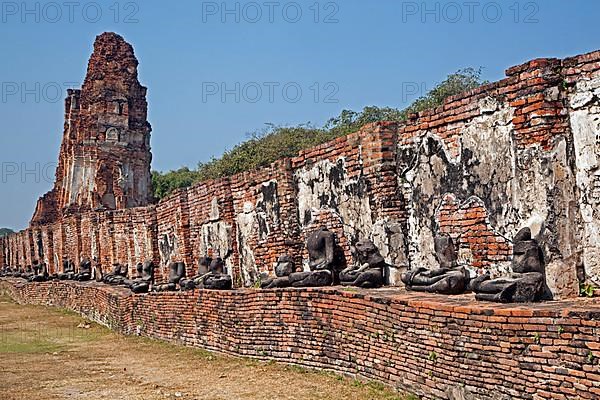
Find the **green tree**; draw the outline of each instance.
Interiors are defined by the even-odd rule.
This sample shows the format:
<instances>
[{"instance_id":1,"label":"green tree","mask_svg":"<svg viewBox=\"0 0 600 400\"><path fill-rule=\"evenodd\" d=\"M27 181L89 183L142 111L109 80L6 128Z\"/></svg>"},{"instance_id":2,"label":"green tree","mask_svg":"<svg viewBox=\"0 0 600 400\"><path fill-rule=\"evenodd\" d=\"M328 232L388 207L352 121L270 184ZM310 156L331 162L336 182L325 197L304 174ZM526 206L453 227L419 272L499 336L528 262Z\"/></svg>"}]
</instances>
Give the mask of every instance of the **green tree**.
<instances>
[{"instance_id":1,"label":"green tree","mask_svg":"<svg viewBox=\"0 0 600 400\"><path fill-rule=\"evenodd\" d=\"M8 236L9 235L13 233L14 233L14 231L8 228L0 228L0 237Z\"/></svg>"}]
</instances>

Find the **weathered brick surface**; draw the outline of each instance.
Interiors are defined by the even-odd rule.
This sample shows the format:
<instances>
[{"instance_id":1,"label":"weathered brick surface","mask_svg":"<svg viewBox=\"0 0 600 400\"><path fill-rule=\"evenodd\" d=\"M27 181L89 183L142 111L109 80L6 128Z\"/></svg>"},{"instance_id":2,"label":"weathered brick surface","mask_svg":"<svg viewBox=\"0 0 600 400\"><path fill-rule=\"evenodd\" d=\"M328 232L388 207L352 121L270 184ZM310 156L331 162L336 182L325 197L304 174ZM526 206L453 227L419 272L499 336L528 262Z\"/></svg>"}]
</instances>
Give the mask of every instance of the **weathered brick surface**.
<instances>
[{"instance_id":1,"label":"weathered brick surface","mask_svg":"<svg viewBox=\"0 0 600 400\"><path fill-rule=\"evenodd\" d=\"M467 249L468 259L460 260L478 270L488 270L491 265L512 260L512 243L508 240L490 228L490 223L486 208L478 199L473 198L461 205L453 195L446 195L438 212L436 220L440 227L440 233L447 234L451 236L459 247L459 255L465 254L461 249Z\"/></svg>"},{"instance_id":2,"label":"weathered brick surface","mask_svg":"<svg viewBox=\"0 0 600 400\"><path fill-rule=\"evenodd\" d=\"M187 268L191 275L195 274L198 263L201 258L207 256L215 258L220 257L224 260L227 267L235 276L240 276L238 255L236 242L237 238L231 186L228 177L223 179L213 180L195 185L187 190L189 214L189 240L192 264Z\"/></svg>"},{"instance_id":3,"label":"weathered brick surface","mask_svg":"<svg viewBox=\"0 0 600 400\"><path fill-rule=\"evenodd\" d=\"M284 159L260 170L239 174L231 178L231 191L236 227L236 247L241 273L241 281L246 285L251 285L257 279L260 272L272 271L272 267L279 255L288 254L300 264L302 243L298 239L298 220L294 185L290 160Z\"/></svg>"},{"instance_id":4,"label":"weathered brick surface","mask_svg":"<svg viewBox=\"0 0 600 400\"><path fill-rule=\"evenodd\" d=\"M192 275L201 256L223 256L237 286L251 286L260 272L270 271L278 255L290 254L298 264L308 257L304 245L308 233L324 224L336 233L348 264L352 262L351 247L359 239L373 239L388 263L398 267L387 276L390 284L397 284L399 272L405 267L438 266L433 254L433 236L447 232L459 243L461 264L479 273L488 270L497 275L510 272L511 238L523 226L531 226L541 242L547 264L547 284L557 299L578 295L577 266L583 265L589 278L600 280L600 215L600 180L597 173L600 159L588 149L600 148L598 98L600 59L598 52L562 60L541 58L509 69L505 79L447 99L442 106L412 116L401 124L382 122L368 125L356 132L301 152L298 156L252 171L180 190L152 206L143 187L150 158L144 87L137 82L137 61L129 44L111 34L99 36L82 89L70 91L65 104L65 132L57 174L56 189L41 199L29 229L3 239L3 264L25 266L42 257L54 271L66 259L96 258L106 268L116 261L131 266L150 258L159 266L157 278L164 281L168 262L183 261ZM128 138L125 145L115 138L109 128L116 128ZM142 177L133 188L127 182L132 176Z\"/></svg>"},{"instance_id":5,"label":"weathered brick surface","mask_svg":"<svg viewBox=\"0 0 600 400\"><path fill-rule=\"evenodd\" d=\"M156 209L158 225L157 233L158 235L158 245L160 256L159 270L157 272L157 278L160 279L168 275L167 267L170 262L185 262L186 266L192 265L192 250L190 244L190 222L188 200L188 192L185 188L177 191L167 199L160 202Z\"/></svg>"},{"instance_id":6,"label":"weathered brick surface","mask_svg":"<svg viewBox=\"0 0 600 400\"><path fill-rule=\"evenodd\" d=\"M522 306L475 303L470 296L449 297L409 293L393 290L347 292L337 288L323 289L245 290L225 292L201 291L132 295L126 290L92 283L56 282L34 285L11 280L2 280L0 288L21 303L46 304L71 309L125 334L136 334L225 353L279 361L310 367L323 368L379 381L430 399L447 398L446 389L463 385L478 399L503 398L519 399L598 398L600 368L597 359L600 355L600 306L593 301L577 300Z\"/></svg>"}]
</instances>

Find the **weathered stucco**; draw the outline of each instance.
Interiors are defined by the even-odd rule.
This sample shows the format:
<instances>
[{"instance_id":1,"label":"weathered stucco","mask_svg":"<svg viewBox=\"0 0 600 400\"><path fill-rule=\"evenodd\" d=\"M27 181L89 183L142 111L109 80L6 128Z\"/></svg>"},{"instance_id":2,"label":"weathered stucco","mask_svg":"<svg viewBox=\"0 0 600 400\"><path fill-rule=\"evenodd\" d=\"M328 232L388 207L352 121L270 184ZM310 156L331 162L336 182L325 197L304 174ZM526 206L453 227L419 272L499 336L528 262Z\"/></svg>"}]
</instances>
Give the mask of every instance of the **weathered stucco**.
<instances>
[{"instance_id":1,"label":"weathered stucco","mask_svg":"<svg viewBox=\"0 0 600 400\"><path fill-rule=\"evenodd\" d=\"M403 184L409 212L408 226L410 263L414 266L438 265L434 255L433 239L440 231L440 221L437 215L447 195L451 194L460 203L469 204L472 198L484 205L487 210L494 210L491 217L488 211L489 222L497 234L505 237L515 231L515 215L517 211L513 205L516 196L514 189L515 182L514 175L514 144L511 138L512 111L510 107L500 106L494 101L490 99L482 103L480 115L459 128L456 150L449 149L445 141L435 134L424 130L413 143L399 146L399 178ZM465 231L458 230L451 232L460 245L463 260L469 268L473 266L469 242L462 241ZM497 274L506 269L501 263L489 264L489 270Z\"/></svg>"},{"instance_id":2,"label":"weathered stucco","mask_svg":"<svg viewBox=\"0 0 600 400\"><path fill-rule=\"evenodd\" d=\"M400 272L405 269L407 265L404 247L404 234L401 222L385 217L378 217L374 210L371 198L373 194L370 189L361 167L359 173L351 174L346 167L346 160L342 157L334 161L326 159L317 162L295 172L294 177L297 187L298 215L301 229L306 233L316 229L323 224L341 227L343 241L351 246L360 240L366 238L374 242L387 262L391 266L386 273L388 282L394 285L400 283ZM359 148L359 165L362 166L362 156Z\"/></svg>"},{"instance_id":3,"label":"weathered stucco","mask_svg":"<svg viewBox=\"0 0 600 400\"><path fill-rule=\"evenodd\" d=\"M576 263L577 259L574 191L566 139L561 136L556 138L552 148L548 150L535 146L523 148L517 145L515 130L512 123L515 109L488 97L479 103L479 115L462 125L452 127L459 132L451 149L447 144L448 140L425 130L419 134L413 143L401 145L399 149L399 177L403 183L409 211L408 226L410 263L414 266L436 265L433 248L433 239L436 234L442 233L440 211L447 196L451 195L463 213L449 216L457 221L468 214L468 209L476 205L481 206L486 212L480 216L482 226L455 225L449 232L460 244L460 261L474 274L489 271L496 277L510 272L510 253L492 251L491 243L509 244L516 232L527 225L544 245L548 270L552 272L548 280L549 288L555 296L577 293ZM549 91L550 95L555 95L555 91Z\"/></svg>"},{"instance_id":4,"label":"weathered stucco","mask_svg":"<svg viewBox=\"0 0 600 400\"><path fill-rule=\"evenodd\" d=\"M578 204L583 226L582 244L583 262L587 278L596 284L600 284L600 101L600 74L596 73L588 79L577 82L575 89L569 96L569 104L571 108L570 117L571 128L573 132L575 154L576 178L579 195Z\"/></svg>"},{"instance_id":5,"label":"weathered stucco","mask_svg":"<svg viewBox=\"0 0 600 400\"><path fill-rule=\"evenodd\" d=\"M279 199L277 194L278 184L276 180L271 180L262 183L255 202L249 201L244 202L242 212L238 213L236 217L237 239L240 266L244 285L249 286L253 285L257 282L259 275L259 266L257 266L256 260L253 248L253 244L265 243L269 238L274 230L281 226Z\"/></svg>"},{"instance_id":6,"label":"weathered stucco","mask_svg":"<svg viewBox=\"0 0 600 400\"><path fill-rule=\"evenodd\" d=\"M213 197L210 207L209 221L201 225L200 232L199 254L204 255L208 255L214 258L220 257L224 260L228 271L231 271L233 267L231 256L233 253L232 230L232 226L221 219L218 202L218 198Z\"/></svg>"},{"instance_id":7,"label":"weathered stucco","mask_svg":"<svg viewBox=\"0 0 600 400\"><path fill-rule=\"evenodd\" d=\"M310 167L297 171L295 177L298 189L298 213L300 217L300 223L303 228L316 229L315 222L319 213L324 212L330 212L336 217L343 228L344 233L352 242L356 242L362 237L370 236L373 224L366 183L361 177L353 178L348 177L344 159L340 158L335 163L328 160L323 160Z\"/></svg>"}]
</instances>

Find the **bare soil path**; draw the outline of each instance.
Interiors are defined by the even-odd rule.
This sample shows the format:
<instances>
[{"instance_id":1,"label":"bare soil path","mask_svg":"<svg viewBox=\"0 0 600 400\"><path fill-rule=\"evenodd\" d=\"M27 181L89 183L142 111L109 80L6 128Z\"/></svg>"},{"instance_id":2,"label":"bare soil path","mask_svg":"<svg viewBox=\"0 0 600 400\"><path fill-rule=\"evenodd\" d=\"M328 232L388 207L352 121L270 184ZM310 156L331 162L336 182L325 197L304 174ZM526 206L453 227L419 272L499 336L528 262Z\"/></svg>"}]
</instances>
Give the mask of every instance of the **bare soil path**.
<instances>
[{"instance_id":1,"label":"bare soil path","mask_svg":"<svg viewBox=\"0 0 600 400\"><path fill-rule=\"evenodd\" d=\"M151 400L164 399L208 399L212 400L259 399L282 400L286 399L361 400L401 400L408 399L374 383L364 383L328 373L315 372L293 367L213 354L201 350L176 346L146 339L118 335L101 326L87 322L75 314L51 308L18 305L5 298L0 298L0 400L103 399Z\"/></svg>"}]
</instances>

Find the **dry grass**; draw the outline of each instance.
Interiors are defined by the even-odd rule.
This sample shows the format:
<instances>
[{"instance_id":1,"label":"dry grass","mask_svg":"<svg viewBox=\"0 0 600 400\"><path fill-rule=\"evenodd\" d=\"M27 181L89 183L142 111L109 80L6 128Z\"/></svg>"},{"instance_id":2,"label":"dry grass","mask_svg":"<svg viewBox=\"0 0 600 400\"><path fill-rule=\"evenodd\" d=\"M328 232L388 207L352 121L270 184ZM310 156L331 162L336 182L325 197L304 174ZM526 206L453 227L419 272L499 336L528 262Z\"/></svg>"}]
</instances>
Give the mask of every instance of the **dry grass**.
<instances>
[{"instance_id":1,"label":"dry grass","mask_svg":"<svg viewBox=\"0 0 600 400\"><path fill-rule=\"evenodd\" d=\"M88 324L89 328L77 327L86 322L77 315L51 308L16 305L6 298L0 298L0 400L97 399L208 399L212 400L255 399L310 399L401 400L405 398L376 383L364 383L328 373L309 371L300 368L212 354L201 350L176 346L146 339L120 336L96 324Z\"/></svg>"}]
</instances>

